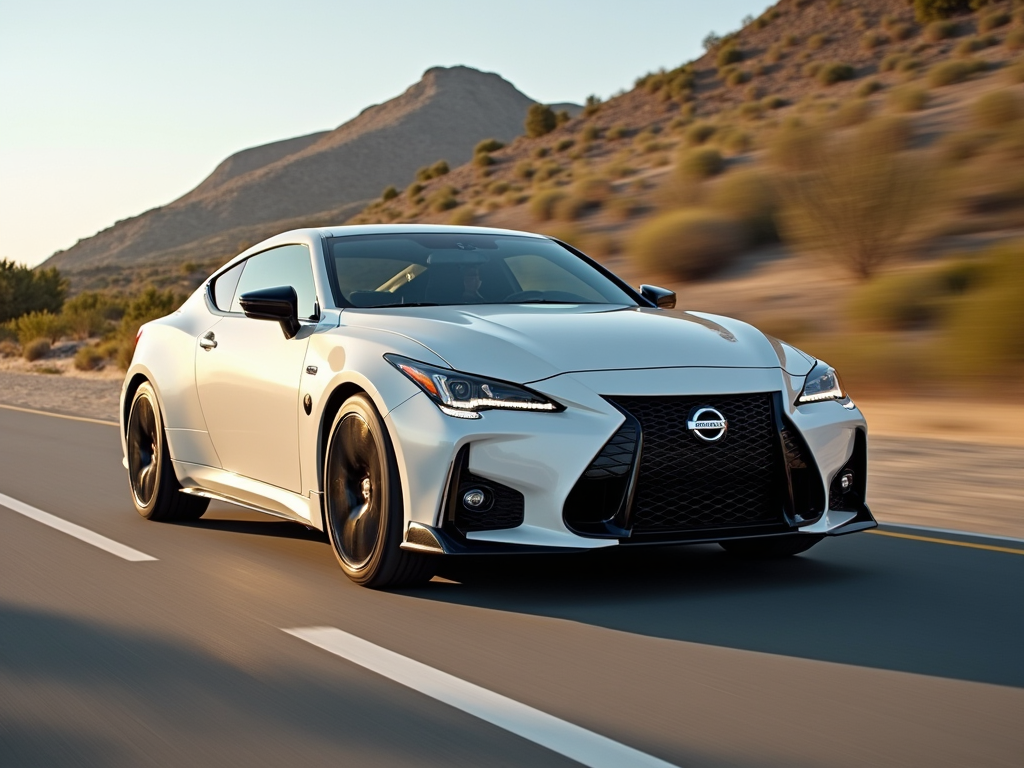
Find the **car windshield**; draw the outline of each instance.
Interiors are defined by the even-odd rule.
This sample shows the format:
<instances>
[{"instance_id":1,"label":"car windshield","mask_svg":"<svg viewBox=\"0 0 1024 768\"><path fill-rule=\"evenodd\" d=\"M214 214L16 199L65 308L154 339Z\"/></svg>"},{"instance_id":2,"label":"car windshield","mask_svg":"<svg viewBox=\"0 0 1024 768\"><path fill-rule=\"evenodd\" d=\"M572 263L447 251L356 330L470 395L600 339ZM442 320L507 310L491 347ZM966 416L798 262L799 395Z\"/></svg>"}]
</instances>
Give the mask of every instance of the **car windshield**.
<instances>
[{"instance_id":1,"label":"car windshield","mask_svg":"<svg viewBox=\"0 0 1024 768\"><path fill-rule=\"evenodd\" d=\"M609 277L556 242L543 238L508 235L400 233L336 237L329 241L329 266L339 305L363 308L438 305L549 303L637 305L631 296Z\"/></svg>"}]
</instances>

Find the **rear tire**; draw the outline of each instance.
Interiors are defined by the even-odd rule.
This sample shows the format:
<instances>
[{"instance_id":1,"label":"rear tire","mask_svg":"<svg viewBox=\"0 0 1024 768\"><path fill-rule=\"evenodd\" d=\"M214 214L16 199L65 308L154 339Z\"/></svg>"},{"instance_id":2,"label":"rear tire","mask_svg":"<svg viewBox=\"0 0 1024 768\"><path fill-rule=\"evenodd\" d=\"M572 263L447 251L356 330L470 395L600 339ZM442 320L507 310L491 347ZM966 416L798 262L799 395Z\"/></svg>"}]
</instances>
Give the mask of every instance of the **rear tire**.
<instances>
[{"instance_id":1,"label":"rear tire","mask_svg":"<svg viewBox=\"0 0 1024 768\"><path fill-rule=\"evenodd\" d=\"M126 437L130 492L136 508L141 517L156 521L187 521L199 519L208 507L209 499L183 494L172 467L160 408L154 389L148 381L139 386L133 398L128 420Z\"/></svg>"},{"instance_id":2,"label":"rear tire","mask_svg":"<svg viewBox=\"0 0 1024 768\"><path fill-rule=\"evenodd\" d=\"M792 535L749 539L741 539L719 542L720 546L731 555L751 559L777 559L794 556L808 550L825 537L807 534L796 534Z\"/></svg>"},{"instance_id":3,"label":"rear tire","mask_svg":"<svg viewBox=\"0 0 1024 768\"><path fill-rule=\"evenodd\" d=\"M404 507L398 467L390 437L373 403L364 395L356 395L345 402L332 424L324 466L326 529L337 560L348 577L355 583L372 588L390 588L416 585L428 581L434 574L436 563L434 557L400 549L403 538Z\"/></svg>"}]
</instances>

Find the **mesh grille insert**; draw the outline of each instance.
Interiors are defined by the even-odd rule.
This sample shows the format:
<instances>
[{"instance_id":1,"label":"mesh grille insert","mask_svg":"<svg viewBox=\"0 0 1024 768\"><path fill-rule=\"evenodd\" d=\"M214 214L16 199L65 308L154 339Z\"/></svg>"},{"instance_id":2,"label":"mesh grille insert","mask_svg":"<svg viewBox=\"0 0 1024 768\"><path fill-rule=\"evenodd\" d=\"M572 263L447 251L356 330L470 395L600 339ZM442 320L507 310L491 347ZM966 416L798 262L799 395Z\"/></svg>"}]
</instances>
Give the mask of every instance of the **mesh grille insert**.
<instances>
[{"instance_id":1,"label":"mesh grille insert","mask_svg":"<svg viewBox=\"0 0 1024 768\"><path fill-rule=\"evenodd\" d=\"M461 476L456 504L455 524L458 529L464 532L515 528L524 522L524 496L519 491L499 483L476 476L467 471ZM469 509L461 504L462 495L471 489L483 489L492 495L493 501L489 508L482 510Z\"/></svg>"},{"instance_id":2,"label":"mesh grille insert","mask_svg":"<svg viewBox=\"0 0 1024 768\"><path fill-rule=\"evenodd\" d=\"M620 396L607 398L636 417L642 426L643 447L632 516L633 533L658 533L740 527L783 522L783 508L778 480L781 474L770 394L682 397L646 397ZM728 423L728 431L722 440L710 443L699 440L685 426L692 408L710 406L721 412Z\"/></svg>"}]
</instances>

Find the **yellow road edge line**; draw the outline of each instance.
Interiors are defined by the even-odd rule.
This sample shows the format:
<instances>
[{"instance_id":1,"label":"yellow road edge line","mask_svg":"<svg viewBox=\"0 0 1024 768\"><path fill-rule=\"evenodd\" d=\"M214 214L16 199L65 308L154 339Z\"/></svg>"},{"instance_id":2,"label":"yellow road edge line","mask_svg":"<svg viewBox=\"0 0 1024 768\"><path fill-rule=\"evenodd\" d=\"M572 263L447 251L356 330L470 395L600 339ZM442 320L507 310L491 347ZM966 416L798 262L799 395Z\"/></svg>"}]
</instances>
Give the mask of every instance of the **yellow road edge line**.
<instances>
[{"instance_id":1,"label":"yellow road edge line","mask_svg":"<svg viewBox=\"0 0 1024 768\"><path fill-rule=\"evenodd\" d=\"M965 542L929 537L878 530L871 530L866 533L878 535L935 543L992 551L1022 555L1024 555L1024 550L997 546ZM970 534L965 532L965 536Z\"/></svg>"},{"instance_id":2,"label":"yellow road edge line","mask_svg":"<svg viewBox=\"0 0 1024 768\"><path fill-rule=\"evenodd\" d=\"M70 420L118 427L118 422L61 414L15 406L0 404L0 409L3 409L27 413L47 416Z\"/></svg>"}]
</instances>

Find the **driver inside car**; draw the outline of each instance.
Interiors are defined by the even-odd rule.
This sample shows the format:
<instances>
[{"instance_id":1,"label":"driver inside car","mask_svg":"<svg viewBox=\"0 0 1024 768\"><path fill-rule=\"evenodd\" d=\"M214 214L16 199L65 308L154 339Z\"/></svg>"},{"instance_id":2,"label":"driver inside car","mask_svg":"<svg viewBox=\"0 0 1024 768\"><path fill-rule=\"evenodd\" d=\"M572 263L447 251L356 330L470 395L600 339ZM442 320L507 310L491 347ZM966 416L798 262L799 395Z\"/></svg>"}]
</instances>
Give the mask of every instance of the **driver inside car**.
<instances>
[{"instance_id":1,"label":"driver inside car","mask_svg":"<svg viewBox=\"0 0 1024 768\"><path fill-rule=\"evenodd\" d=\"M462 274L463 282L463 291L460 302L468 304L483 303L487 300L480 294L479 289L481 285L480 271L478 265L473 264L465 266Z\"/></svg>"}]
</instances>

